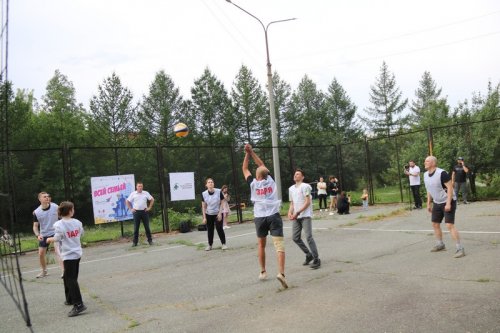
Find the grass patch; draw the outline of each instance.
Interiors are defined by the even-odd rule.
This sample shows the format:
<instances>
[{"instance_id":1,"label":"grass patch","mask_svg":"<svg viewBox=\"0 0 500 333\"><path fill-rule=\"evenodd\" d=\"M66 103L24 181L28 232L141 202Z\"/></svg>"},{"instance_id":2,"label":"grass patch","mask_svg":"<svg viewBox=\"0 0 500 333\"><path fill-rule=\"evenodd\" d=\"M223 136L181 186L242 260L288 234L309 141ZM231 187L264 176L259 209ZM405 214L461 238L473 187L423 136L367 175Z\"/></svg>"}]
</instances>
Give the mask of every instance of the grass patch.
<instances>
[{"instance_id":1,"label":"grass patch","mask_svg":"<svg viewBox=\"0 0 500 333\"><path fill-rule=\"evenodd\" d=\"M335 270L334 273L340 273L343 271L341 270Z\"/></svg>"},{"instance_id":2,"label":"grass patch","mask_svg":"<svg viewBox=\"0 0 500 333\"><path fill-rule=\"evenodd\" d=\"M476 280L476 282L485 283L491 282L492 281L488 278L480 278Z\"/></svg>"},{"instance_id":3,"label":"grass patch","mask_svg":"<svg viewBox=\"0 0 500 333\"><path fill-rule=\"evenodd\" d=\"M377 221L390 217L399 216L406 212L406 208L402 208L397 210L392 211L387 214L382 213L374 215L369 216L365 219L368 221Z\"/></svg>"},{"instance_id":4,"label":"grass patch","mask_svg":"<svg viewBox=\"0 0 500 333\"><path fill-rule=\"evenodd\" d=\"M350 222L348 223L339 225L339 227L348 227L353 226L359 224L356 222Z\"/></svg>"},{"instance_id":5,"label":"grass patch","mask_svg":"<svg viewBox=\"0 0 500 333\"><path fill-rule=\"evenodd\" d=\"M499 245L500 243L500 241L498 240L492 240L490 243L493 245Z\"/></svg>"},{"instance_id":6,"label":"grass patch","mask_svg":"<svg viewBox=\"0 0 500 333\"><path fill-rule=\"evenodd\" d=\"M171 244L178 244L188 246L198 246L192 242L187 240L179 239L180 240L176 240L168 243Z\"/></svg>"}]
</instances>

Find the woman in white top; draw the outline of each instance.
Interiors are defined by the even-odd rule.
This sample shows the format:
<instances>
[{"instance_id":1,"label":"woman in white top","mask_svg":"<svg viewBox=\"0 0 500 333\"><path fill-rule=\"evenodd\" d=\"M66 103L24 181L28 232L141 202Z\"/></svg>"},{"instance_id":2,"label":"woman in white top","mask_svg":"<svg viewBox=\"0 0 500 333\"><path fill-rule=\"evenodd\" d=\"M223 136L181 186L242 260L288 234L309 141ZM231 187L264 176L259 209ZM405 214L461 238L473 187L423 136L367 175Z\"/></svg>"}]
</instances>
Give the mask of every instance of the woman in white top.
<instances>
[{"instance_id":1,"label":"woman in white top","mask_svg":"<svg viewBox=\"0 0 500 333\"><path fill-rule=\"evenodd\" d=\"M323 211L323 207L322 203L324 203L324 208L326 212L327 208L327 200L326 202L327 196L327 185L324 181L324 178L320 176L319 181L317 184L317 188L319 201L319 205L320 211Z\"/></svg>"},{"instance_id":2,"label":"woman in white top","mask_svg":"<svg viewBox=\"0 0 500 333\"><path fill-rule=\"evenodd\" d=\"M223 207L225 200L221 190L216 188L212 178L207 178L205 183L207 190L202 193L202 203L203 223L207 225L208 245L204 250L209 251L212 249L214 234L214 226L222 243L222 250L227 250L225 235L223 227L222 216Z\"/></svg>"}]
</instances>

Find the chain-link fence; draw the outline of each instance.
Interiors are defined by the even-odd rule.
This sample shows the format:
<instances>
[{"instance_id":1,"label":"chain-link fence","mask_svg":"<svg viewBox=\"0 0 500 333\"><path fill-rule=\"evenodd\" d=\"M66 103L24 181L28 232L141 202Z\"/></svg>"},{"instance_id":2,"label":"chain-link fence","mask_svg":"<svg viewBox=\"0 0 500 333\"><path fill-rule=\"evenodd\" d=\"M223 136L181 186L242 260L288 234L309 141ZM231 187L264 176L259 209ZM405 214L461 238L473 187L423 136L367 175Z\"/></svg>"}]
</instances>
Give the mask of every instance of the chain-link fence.
<instances>
[{"instance_id":1,"label":"chain-link fence","mask_svg":"<svg viewBox=\"0 0 500 333\"><path fill-rule=\"evenodd\" d=\"M156 198L153 215L162 217L164 231L169 231L168 212L173 211L200 213L200 194L205 188L204 180L208 177L213 178L217 187L228 184L233 203L238 209L238 220L242 218L240 203L249 204L249 188L242 176L241 167L244 155L243 147L221 146L151 146L147 147L63 147L55 149L11 150L15 185L19 230L30 230L33 210L38 204L37 193L42 190L51 193L55 202L70 200L75 203L78 217L86 224L93 224L90 177L124 174L134 174L136 181L143 181L145 188ZM332 145L304 146L279 146L283 200L288 201L288 187L293 184L293 172L298 167L306 171L306 182L315 183L321 175L327 180L329 175L335 175L339 180L340 189L347 191L361 191L364 187L370 191L370 202L374 204L388 201L383 198L384 190L389 187L396 193L392 201L410 202L408 178L404 174L404 167L410 159L414 160L423 172L423 160L431 153L438 157L439 166L450 171L458 156L463 156L471 169L470 185L473 199L482 197L478 185L488 196L497 193L491 186L498 177L500 150L498 130L500 119L483 122L460 124L402 133L380 138L366 138L362 141ZM194 172L196 200L171 202L169 195L169 172ZM272 169L272 147L255 147L256 151L268 167Z\"/></svg>"}]
</instances>

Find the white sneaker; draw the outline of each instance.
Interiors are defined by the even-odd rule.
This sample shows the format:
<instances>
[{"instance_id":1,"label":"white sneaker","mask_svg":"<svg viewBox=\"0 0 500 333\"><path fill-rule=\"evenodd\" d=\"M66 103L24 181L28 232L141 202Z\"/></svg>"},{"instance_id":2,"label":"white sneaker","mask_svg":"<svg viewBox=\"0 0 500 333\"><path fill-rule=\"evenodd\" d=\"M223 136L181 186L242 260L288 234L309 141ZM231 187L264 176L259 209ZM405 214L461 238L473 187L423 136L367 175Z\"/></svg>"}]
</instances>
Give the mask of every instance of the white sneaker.
<instances>
[{"instance_id":1,"label":"white sneaker","mask_svg":"<svg viewBox=\"0 0 500 333\"><path fill-rule=\"evenodd\" d=\"M262 271L259 275L259 280L261 280L262 281L267 279L267 275L266 271Z\"/></svg>"},{"instance_id":2,"label":"white sneaker","mask_svg":"<svg viewBox=\"0 0 500 333\"><path fill-rule=\"evenodd\" d=\"M277 276L277 278L281 284L284 289L287 289L288 288L288 284L287 283L284 275L280 273Z\"/></svg>"},{"instance_id":3,"label":"white sneaker","mask_svg":"<svg viewBox=\"0 0 500 333\"><path fill-rule=\"evenodd\" d=\"M226 244L223 244L222 246L222 250L227 250L228 248Z\"/></svg>"},{"instance_id":4,"label":"white sneaker","mask_svg":"<svg viewBox=\"0 0 500 333\"><path fill-rule=\"evenodd\" d=\"M320 209L320 212L324 211L322 210L324 209Z\"/></svg>"},{"instance_id":5,"label":"white sneaker","mask_svg":"<svg viewBox=\"0 0 500 333\"><path fill-rule=\"evenodd\" d=\"M209 251L212 250L212 246L208 245L205 249L205 251Z\"/></svg>"},{"instance_id":6,"label":"white sneaker","mask_svg":"<svg viewBox=\"0 0 500 333\"><path fill-rule=\"evenodd\" d=\"M329 215L334 215L334 212L330 212Z\"/></svg>"}]
</instances>

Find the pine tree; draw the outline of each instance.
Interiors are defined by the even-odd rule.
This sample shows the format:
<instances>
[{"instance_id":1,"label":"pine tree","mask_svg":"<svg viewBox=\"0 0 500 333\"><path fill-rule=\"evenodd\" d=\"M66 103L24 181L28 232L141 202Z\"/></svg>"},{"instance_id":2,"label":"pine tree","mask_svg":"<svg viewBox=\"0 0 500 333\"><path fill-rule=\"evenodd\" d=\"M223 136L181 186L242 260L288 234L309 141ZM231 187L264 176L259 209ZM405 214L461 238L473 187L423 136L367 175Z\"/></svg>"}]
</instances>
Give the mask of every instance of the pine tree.
<instances>
[{"instance_id":1,"label":"pine tree","mask_svg":"<svg viewBox=\"0 0 500 333\"><path fill-rule=\"evenodd\" d=\"M237 76L233 85L231 95L235 109L234 117L236 126L234 129L236 136L236 142L238 146L246 142L254 144L261 141L264 136L264 126L268 127L269 122L264 121L270 117L266 111L266 97L260 85L252 73L246 66L242 66Z\"/></svg>"},{"instance_id":2,"label":"pine tree","mask_svg":"<svg viewBox=\"0 0 500 333\"><path fill-rule=\"evenodd\" d=\"M370 101L373 106L365 108L368 117L360 117L370 130L375 134L380 134L389 135L397 129L403 128L406 119L401 115L408 103L408 99L402 99L402 94L397 86L394 74L390 73L387 65L384 61L380 70L380 74L376 79L375 85L371 85Z\"/></svg>"},{"instance_id":3,"label":"pine tree","mask_svg":"<svg viewBox=\"0 0 500 333\"><path fill-rule=\"evenodd\" d=\"M326 125L330 128L326 131L332 135L330 142L339 143L346 141L352 141L360 137L361 132L355 118L357 107L353 103L339 82L334 78L328 88L328 91L325 97L325 103L324 105L326 118L328 119Z\"/></svg>"},{"instance_id":4,"label":"pine tree","mask_svg":"<svg viewBox=\"0 0 500 333\"><path fill-rule=\"evenodd\" d=\"M176 87L171 77L162 70L157 72L153 81L150 86L148 95L143 96L143 100L139 108L137 125L141 131L147 138L155 143L168 143L168 138L172 136L173 131L172 128L178 121L183 121L184 103L178 87Z\"/></svg>"},{"instance_id":5,"label":"pine tree","mask_svg":"<svg viewBox=\"0 0 500 333\"><path fill-rule=\"evenodd\" d=\"M290 106L291 100L292 90L290 84L282 80L276 71L273 75L273 83L276 123L278 140L287 136L287 128L285 120L286 119L285 115ZM264 130L264 137L266 138L265 142L271 143L271 137L270 126L267 126ZM270 124L269 116L267 116L265 123Z\"/></svg>"},{"instance_id":6,"label":"pine tree","mask_svg":"<svg viewBox=\"0 0 500 333\"><path fill-rule=\"evenodd\" d=\"M448 119L449 107L446 102L446 98L440 98L442 88L437 89L437 86L430 73L425 71L419 83L419 88L415 91L416 100L412 101L411 109L412 113L410 120L413 126L420 127L424 127L442 125L446 123Z\"/></svg>"},{"instance_id":7,"label":"pine tree","mask_svg":"<svg viewBox=\"0 0 500 333\"><path fill-rule=\"evenodd\" d=\"M120 78L114 72L110 77L106 78L101 85L98 86L98 93L91 98L90 105L90 110L93 117L90 122L90 128L95 136L95 140L104 144L111 144L114 148L130 141L130 136L134 131L134 120L136 116L137 107L133 103L133 96L130 90L122 85Z\"/></svg>"},{"instance_id":8,"label":"pine tree","mask_svg":"<svg viewBox=\"0 0 500 333\"><path fill-rule=\"evenodd\" d=\"M232 122L228 117L232 115L233 108L227 92L222 82L213 75L207 67L201 77L194 82L194 86L191 90L192 98L191 104L192 118L196 123L196 130L202 139L212 145L225 141L223 137L229 137L234 135L226 125Z\"/></svg>"}]
</instances>

